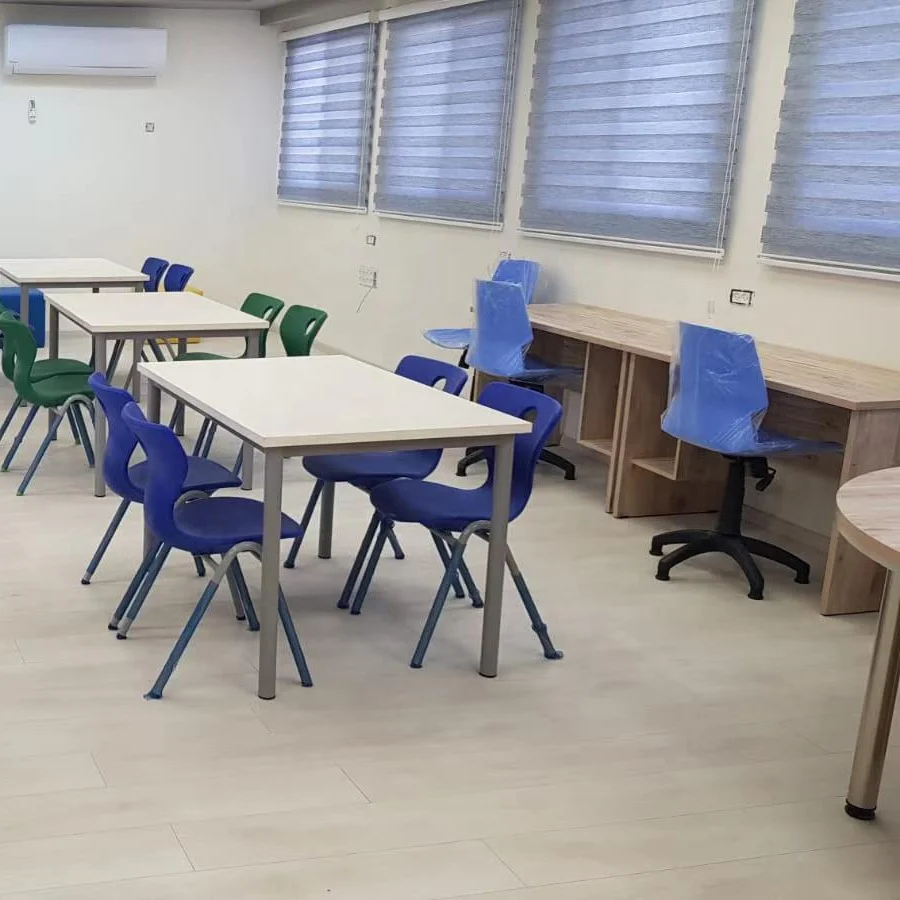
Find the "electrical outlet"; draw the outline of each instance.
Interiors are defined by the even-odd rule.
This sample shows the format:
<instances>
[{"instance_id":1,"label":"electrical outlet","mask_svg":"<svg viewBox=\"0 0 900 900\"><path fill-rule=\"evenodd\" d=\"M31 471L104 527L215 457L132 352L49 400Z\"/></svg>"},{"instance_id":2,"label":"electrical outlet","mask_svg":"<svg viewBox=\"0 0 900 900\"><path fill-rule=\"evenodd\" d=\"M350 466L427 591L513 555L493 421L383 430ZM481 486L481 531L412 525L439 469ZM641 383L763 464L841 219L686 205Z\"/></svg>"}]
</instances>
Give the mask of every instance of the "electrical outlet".
<instances>
[{"instance_id":1,"label":"electrical outlet","mask_svg":"<svg viewBox=\"0 0 900 900\"><path fill-rule=\"evenodd\" d=\"M144 122L144 129L146 133L155 133L155 122Z\"/></svg>"},{"instance_id":2,"label":"electrical outlet","mask_svg":"<svg viewBox=\"0 0 900 900\"><path fill-rule=\"evenodd\" d=\"M366 237L366 244L369 246L376 246L377 240L377 236L374 234L368 234Z\"/></svg>"},{"instance_id":3,"label":"electrical outlet","mask_svg":"<svg viewBox=\"0 0 900 900\"><path fill-rule=\"evenodd\" d=\"M372 289L377 288L377 270L368 266L360 266L358 273L358 282L360 286Z\"/></svg>"},{"instance_id":4,"label":"electrical outlet","mask_svg":"<svg viewBox=\"0 0 900 900\"><path fill-rule=\"evenodd\" d=\"M751 307L755 291L743 289L732 289L730 292L730 303L732 304Z\"/></svg>"}]
</instances>

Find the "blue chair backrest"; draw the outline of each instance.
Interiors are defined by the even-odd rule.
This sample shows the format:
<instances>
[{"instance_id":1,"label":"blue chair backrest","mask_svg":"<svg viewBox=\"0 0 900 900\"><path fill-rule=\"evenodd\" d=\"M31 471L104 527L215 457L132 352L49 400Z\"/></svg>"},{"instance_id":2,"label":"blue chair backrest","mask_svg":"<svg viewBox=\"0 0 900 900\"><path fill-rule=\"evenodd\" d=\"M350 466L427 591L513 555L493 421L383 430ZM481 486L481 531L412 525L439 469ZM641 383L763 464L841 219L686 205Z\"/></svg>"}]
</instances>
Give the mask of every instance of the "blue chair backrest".
<instances>
[{"instance_id":1,"label":"blue chair backrest","mask_svg":"<svg viewBox=\"0 0 900 900\"><path fill-rule=\"evenodd\" d=\"M124 390L110 385L102 374L96 372L89 377L88 381L107 418L108 434L104 458L102 462L105 481L109 488L119 496L139 503L143 503L143 492L133 484L128 474L129 462L138 443L135 435L122 419L122 412L127 405L134 402L132 395Z\"/></svg>"},{"instance_id":2,"label":"blue chair backrest","mask_svg":"<svg viewBox=\"0 0 900 900\"><path fill-rule=\"evenodd\" d=\"M467 380L467 373L459 367L442 361L415 355L404 356L395 369L395 373L411 380L433 387L443 381L443 391L459 396Z\"/></svg>"},{"instance_id":3,"label":"blue chair backrest","mask_svg":"<svg viewBox=\"0 0 900 900\"><path fill-rule=\"evenodd\" d=\"M662 428L666 433L700 447L727 454L751 451L756 443L758 429L768 407L768 395L754 340L751 336L682 322L679 327L680 337L678 360L673 363L671 400L662 420Z\"/></svg>"},{"instance_id":4,"label":"blue chair backrest","mask_svg":"<svg viewBox=\"0 0 900 900\"><path fill-rule=\"evenodd\" d=\"M145 292L157 292L163 275L169 264L168 261L161 258L148 257L143 264L141 271L148 276L148 280L144 285Z\"/></svg>"},{"instance_id":5,"label":"blue chair backrest","mask_svg":"<svg viewBox=\"0 0 900 900\"><path fill-rule=\"evenodd\" d=\"M500 261L493 275L492 281L513 283L521 286L524 292L526 304L530 304L533 301L541 270L540 264L529 260L519 259L505 259Z\"/></svg>"},{"instance_id":6,"label":"blue chair backrest","mask_svg":"<svg viewBox=\"0 0 900 900\"><path fill-rule=\"evenodd\" d=\"M485 387L477 402L482 405L532 422L532 432L515 436L510 518L516 518L525 509L532 491L535 471L542 451L562 418L562 406L558 401L547 395L519 386L501 382L494 382ZM494 470L494 448L486 448L485 452L489 473L484 489L488 489L493 484Z\"/></svg>"},{"instance_id":7,"label":"blue chair backrest","mask_svg":"<svg viewBox=\"0 0 900 900\"><path fill-rule=\"evenodd\" d=\"M514 377L523 372L526 353L533 339L533 332L528 315L523 288L513 283L490 281L476 281L475 326L468 354L468 362L471 367L488 374L497 376Z\"/></svg>"},{"instance_id":8,"label":"blue chair backrest","mask_svg":"<svg viewBox=\"0 0 900 900\"><path fill-rule=\"evenodd\" d=\"M164 282L164 289L168 292L180 292L184 291L194 272L193 268L182 264L174 263L169 268L165 275Z\"/></svg>"},{"instance_id":9,"label":"blue chair backrest","mask_svg":"<svg viewBox=\"0 0 900 900\"><path fill-rule=\"evenodd\" d=\"M176 503L184 492L183 487L188 469L187 457L177 435L165 425L149 422L135 403L130 403L122 410L122 419L132 431L145 452L148 463L148 477L144 493L144 508L145 520L153 534L160 540L180 549L191 549L192 537L183 534L176 524L174 514Z\"/></svg>"}]
</instances>

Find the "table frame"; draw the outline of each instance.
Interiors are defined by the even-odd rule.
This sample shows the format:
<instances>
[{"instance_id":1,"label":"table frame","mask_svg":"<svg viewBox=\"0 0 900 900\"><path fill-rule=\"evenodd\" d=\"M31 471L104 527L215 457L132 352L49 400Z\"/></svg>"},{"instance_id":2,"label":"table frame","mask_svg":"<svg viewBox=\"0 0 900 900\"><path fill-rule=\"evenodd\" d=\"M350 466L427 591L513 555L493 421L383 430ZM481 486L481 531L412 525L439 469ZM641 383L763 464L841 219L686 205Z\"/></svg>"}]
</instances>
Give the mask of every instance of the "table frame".
<instances>
[{"instance_id":1,"label":"table frame","mask_svg":"<svg viewBox=\"0 0 900 900\"><path fill-rule=\"evenodd\" d=\"M256 447L264 457L265 469L263 489L264 521L261 594L258 609L260 625L259 644L258 696L266 701L276 697L278 598L281 561L280 557L284 459L293 457L343 453L417 449L460 448L473 445L495 447L495 462L492 500L492 513L485 587L479 674L488 678L496 677L499 670L499 649L508 526L514 451L514 435L481 437L469 435L464 438L433 440L416 439L397 441L275 448ZM148 376L148 418L156 423L160 421L162 387ZM330 555L332 517L324 505L320 520L319 551ZM199 410L186 396L167 390L176 399L205 416L210 417L209 409ZM243 472L246 480L249 471L245 461ZM232 430L220 422L222 429Z\"/></svg>"}]
</instances>

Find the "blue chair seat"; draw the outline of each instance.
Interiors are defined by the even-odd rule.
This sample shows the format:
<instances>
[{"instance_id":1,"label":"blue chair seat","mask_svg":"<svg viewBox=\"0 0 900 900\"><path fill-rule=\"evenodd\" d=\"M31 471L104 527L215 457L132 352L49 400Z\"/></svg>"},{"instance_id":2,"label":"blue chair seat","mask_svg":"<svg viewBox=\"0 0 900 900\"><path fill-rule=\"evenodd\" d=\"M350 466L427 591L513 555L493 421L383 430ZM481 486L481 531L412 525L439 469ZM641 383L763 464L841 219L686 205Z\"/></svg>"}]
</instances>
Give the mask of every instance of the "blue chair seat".
<instances>
[{"instance_id":1,"label":"blue chair seat","mask_svg":"<svg viewBox=\"0 0 900 900\"><path fill-rule=\"evenodd\" d=\"M473 521L490 520L492 509L492 490L489 485L473 490L461 489L437 483L406 479L400 479L383 484L372 491L371 496L372 503L381 514L395 522L418 523L430 529L445 532L463 532Z\"/></svg>"},{"instance_id":2,"label":"blue chair seat","mask_svg":"<svg viewBox=\"0 0 900 900\"><path fill-rule=\"evenodd\" d=\"M424 336L429 342L444 349L459 350L465 350L471 344L473 329L469 328L439 328L425 331Z\"/></svg>"},{"instance_id":3,"label":"blue chair seat","mask_svg":"<svg viewBox=\"0 0 900 900\"><path fill-rule=\"evenodd\" d=\"M188 468L183 488L185 492L192 491L210 492L221 489L240 487L241 479L235 476L230 470L219 464L206 458L192 456L187 459ZM143 492L148 479L149 466L146 460L128 468L128 474L133 484Z\"/></svg>"},{"instance_id":4,"label":"blue chair seat","mask_svg":"<svg viewBox=\"0 0 900 900\"><path fill-rule=\"evenodd\" d=\"M435 452L430 450L398 451L352 454L334 454L304 458L303 465L307 472L317 478L336 483L351 483L358 488L369 489L386 481L401 478L424 478L431 474L435 466Z\"/></svg>"},{"instance_id":5,"label":"blue chair seat","mask_svg":"<svg viewBox=\"0 0 900 900\"><path fill-rule=\"evenodd\" d=\"M174 512L174 521L181 534L186 550L206 555L226 553L235 545L246 542L262 543L264 505L255 499L240 497L214 497L207 499L200 499L180 505ZM281 519L281 539L295 539L303 534L299 524L283 513Z\"/></svg>"}]
</instances>

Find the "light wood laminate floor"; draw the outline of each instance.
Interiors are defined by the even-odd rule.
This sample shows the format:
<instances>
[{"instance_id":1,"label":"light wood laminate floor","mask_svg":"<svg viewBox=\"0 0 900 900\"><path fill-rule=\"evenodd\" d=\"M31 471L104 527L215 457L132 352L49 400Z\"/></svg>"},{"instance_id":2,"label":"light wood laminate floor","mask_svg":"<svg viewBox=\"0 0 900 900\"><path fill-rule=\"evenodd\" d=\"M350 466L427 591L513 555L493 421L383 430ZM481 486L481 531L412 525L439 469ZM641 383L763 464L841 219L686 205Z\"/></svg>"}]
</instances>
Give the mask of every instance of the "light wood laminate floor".
<instances>
[{"instance_id":1,"label":"light wood laminate floor","mask_svg":"<svg viewBox=\"0 0 900 900\"><path fill-rule=\"evenodd\" d=\"M440 572L426 533L400 528L407 560L385 559L363 614L356 619L333 608L370 509L364 495L338 489L333 560L317 560L312 539L284 584L317 686L301 689L282 651L278 699L269 703L256 699L255 639L234 620L227 592L220 593L160 703L142 699L202 588L189 558L174 556L126 642L117 641L104 627L140 553L140 512L132 511L90 587L78 581L117 500L91 497L91 477L68 433L52 448L24 499L14 491L38 438L37 427L12 472L0 477L2 577L0 581L0 897L21 900L358 900L662 900L792 898L896 900L900 893L900 753L890 756L877 823L848 820L841 808L874 626L873 616L822 619L817 613L818 586L803 588L769 567L767 601L751 602L738 573L723 559L680 567L667 585L655 581L647 542L671 521L613 520L603 512L603 469L584 464L575 484L542 467L530 510L511 530L511 542L565 660L545 662L512 591L507 590L499 680L476 676L480 613L451 600L421 672L406 667ZM286 508L299 516L312 484L297 460L286 464ZM231 462L237 444L222 436L213 453ZM65 334L61 353L79 352L86 343ZM247 565L251 591L258 591L257 570Z\"/></svg>"}]
</instances>

